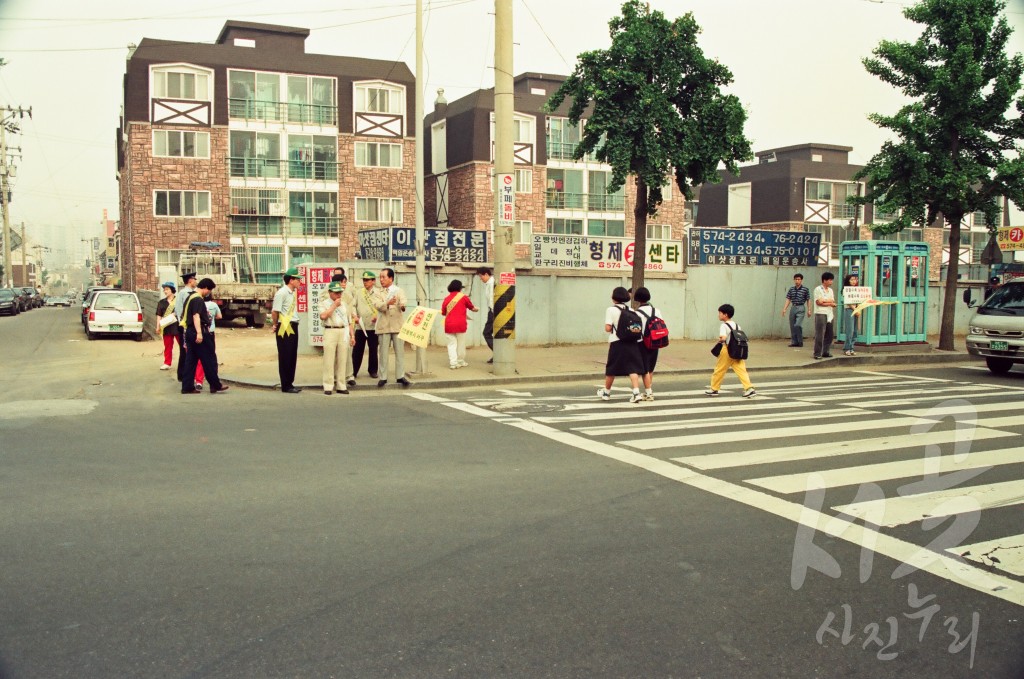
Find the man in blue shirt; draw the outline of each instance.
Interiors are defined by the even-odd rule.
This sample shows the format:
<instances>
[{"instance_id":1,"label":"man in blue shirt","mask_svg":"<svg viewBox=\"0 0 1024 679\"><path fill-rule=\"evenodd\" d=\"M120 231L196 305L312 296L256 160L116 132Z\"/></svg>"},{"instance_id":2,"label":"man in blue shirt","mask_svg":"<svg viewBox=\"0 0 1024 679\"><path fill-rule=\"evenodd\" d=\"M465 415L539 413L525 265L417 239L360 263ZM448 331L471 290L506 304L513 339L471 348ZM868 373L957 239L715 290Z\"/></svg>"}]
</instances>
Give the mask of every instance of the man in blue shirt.
<instances>
[{"instance_id":1,"label":"man in blue shirt","mask_svg":"<svg viewBox=\"0 0 1024 679\"><path fill-rule=\"evenodd\" d=\"M782 316L787 317L787 311L791 335L791 342L788 347L801 347L803 343L803 337L802 322L805 315L809 317L811 313L807 306L810 295L810 291L802 285L803 281L803 275L798 273L793 276L794 285L786 292L786 301L782 310Z\"/></svg>"}]
</instances>

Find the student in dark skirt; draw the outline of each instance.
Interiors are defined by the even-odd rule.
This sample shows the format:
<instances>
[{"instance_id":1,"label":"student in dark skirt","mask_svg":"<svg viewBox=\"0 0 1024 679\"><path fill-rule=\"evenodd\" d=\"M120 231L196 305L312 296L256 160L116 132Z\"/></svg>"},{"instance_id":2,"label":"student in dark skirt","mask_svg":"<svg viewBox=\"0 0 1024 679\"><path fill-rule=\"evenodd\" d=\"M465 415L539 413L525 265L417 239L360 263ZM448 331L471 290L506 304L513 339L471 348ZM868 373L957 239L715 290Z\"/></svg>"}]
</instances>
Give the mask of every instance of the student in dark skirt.
<instances>
[{"instance_id":1,"label":"student in dark skirt","mask_svg":"<svg viewBox=\"0 0 1024 679\"><path fill-rule=\"evenodd\" d=\"M630 300L629 292L623 287L616 287L612 294L612 305L606 311L604 328L609 337L609 346L605 374L605 386L597 391L597 395L603 400L610 400L610 390L616 376L629 376L632 388L631 404L643 401L639 388L639 376L644 369L639 342L619 341L616 331L621 313Z\"/></svg>"}]
</instances>

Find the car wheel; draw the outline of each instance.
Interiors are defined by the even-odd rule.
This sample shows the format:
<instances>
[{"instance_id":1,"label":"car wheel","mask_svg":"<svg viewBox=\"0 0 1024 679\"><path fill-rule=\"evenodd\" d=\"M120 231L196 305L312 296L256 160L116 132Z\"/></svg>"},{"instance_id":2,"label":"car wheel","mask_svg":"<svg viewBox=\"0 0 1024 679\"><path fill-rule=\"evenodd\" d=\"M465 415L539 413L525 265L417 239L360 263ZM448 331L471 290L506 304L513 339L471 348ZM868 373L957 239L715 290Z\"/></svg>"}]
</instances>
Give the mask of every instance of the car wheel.
<instances>
[{"instance_id":1,"label":"car wheel","mask_svg":"<svg viewBox=\"0 0 1024 679\"><path fill-rule=\"evenodd\" d=\"M96 335L92 332L87 329L86 331L87 339L91 341L96 339Z\"/></svg>"},{"instance_id":2,"label":"car wheel","mask_svg":"<svg viewBox=\"0 0 1024 679\"><path fill-rule=\"evenodd\" d=\"M132 333L132 339L137 342L141 341L142 339L142 333Z\"/></svg>"},{"instance_id":3,"label":"car wheel","mask_svg":"<svg viewBox=\"0 0 1024 679\"><path fill-rule=\"evenodd\" d=\"M987 357L986 362L989 369L993 374L1000 375L1008 373L1011 369L1013 364L1012 360L1006 358L996 357Z\"/></svg>"}]
</instances>

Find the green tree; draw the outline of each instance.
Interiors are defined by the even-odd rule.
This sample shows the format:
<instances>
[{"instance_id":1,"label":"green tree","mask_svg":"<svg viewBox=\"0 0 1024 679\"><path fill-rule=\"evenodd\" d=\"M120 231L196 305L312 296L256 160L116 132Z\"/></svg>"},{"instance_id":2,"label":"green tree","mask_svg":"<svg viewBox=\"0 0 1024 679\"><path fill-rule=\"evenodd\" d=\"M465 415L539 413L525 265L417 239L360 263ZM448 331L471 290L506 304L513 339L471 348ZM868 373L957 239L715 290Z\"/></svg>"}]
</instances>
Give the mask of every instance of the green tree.
<instances>
[{"instance_id":1,"label":"green tree","mask_svg":"<svg viewBox=\"0 0 1024 679\"><path fill-rule=\"evenodd\" d=\"M691 12L670 22L661 11L652 11L638 0L629 0L622 5L622 16L610 20L611 48L580 53L575 70L548 101L547 109L554 112L568 96L571 100L568 118L576 125L592 105L575 158L579 160L590 153L613 168L609 193L623 186L628 176L636 178L635 243L632 283L634 289L644 284L647 216L656 214L662 199L662 188L672 177L688 201L693 197L692 187L721 180L717 168L721 162L733 174L739 174L738 161L752 158L749 140L744 135L745 112L737 96L723 94L722 88L733 81L729 68L706 56L696 42L700 29Z\"/></svg>"},{"instance_id":2,"label":"green tree","mask_svg":"<svg viewBox=\"0 0 1024 679\"><path fill-rule=\"evenodd\" d=\"M49 277L49 272L47 269L43 268L41 272L41 284L46 285L48 281Z\"/></svg>"},{"instance_id":3,"label":"green tree","mask_svg":"<svg viewBox=\"0 0 1024 679\"><path fill-rule=\"evenodd\" d=\"M851 202L873 203L884 212L901 212L899 219L877 230L893 233L913 224L931 225L939 216L949 225L951 249L942 309L939 349L954 349L954 319L959 262L957 254L963 216L975 212L984 212L990 230L995 229L1003 195L1020 207L1024 205L1024 159L1019 141L1024 138L1024 99L1018 98L1024 62L1020 54L1008 58L1005 47L1012 32L1001 13L1006 4L1001 0L924 0L904 10L905 17L924 26L923 34L913 43L883 41L863 63L869 72L902 91L911 101L892 115L872 114L870 120L895 133L899 140L887 142L855 178L867 180L868 194ZM1015 103L1017 115L1007 115Z\"/></svg>"}]
</instances>

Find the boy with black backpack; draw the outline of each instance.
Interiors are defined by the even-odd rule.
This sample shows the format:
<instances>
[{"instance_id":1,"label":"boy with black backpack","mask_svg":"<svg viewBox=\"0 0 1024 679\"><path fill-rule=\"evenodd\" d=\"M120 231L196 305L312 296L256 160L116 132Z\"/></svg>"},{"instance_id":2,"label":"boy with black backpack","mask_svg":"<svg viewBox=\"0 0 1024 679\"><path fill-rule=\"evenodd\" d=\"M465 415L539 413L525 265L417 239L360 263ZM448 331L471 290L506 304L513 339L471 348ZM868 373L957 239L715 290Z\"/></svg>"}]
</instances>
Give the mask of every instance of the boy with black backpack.
<instances>
[{"instance_id":1,"label":"boy with black backpack","mask_svg":"<svg viewBox=\"0 0 1024 679\"><path fill-rule=\"evenodd\" d=\"M643 370L641 377L645 390L643 396L644 401L654 401L652 387L653 375L658 359L659 349L668 345L668 329L661 316L660 311L651 304L651 292L645 287L638 287L633 295L634 299L639 305L636 310L643 320L642 342L640 350L643 363Z\"/></svg>"},{"instance_id":2,"label":"boy with black backpack","mask_svg":"<svg viewBox=\"0 0 1024 679\"><path fill-rule=\"evenodd\" d=\"M755 396L756 392L750 380L746 369L745 362L748 352L747 335L740 329L739 325L732 320L735 310L731 304L724 304L718 308L718 315L721 322L718 344L711 350L718 358L711 380L710 388L703 392L709 396L717 396L726 372L731 368L738 378L744 388L743 397L748 398Z\"/></svg>"},{"instance_id":3,"label":"boy with black backpack","mask_svg":"<svg viewBox=\"0 0 1024 679\"><path fill-rule=\"evenodd\" d=\"M604 388L597 391L597 396L606 401L610 400L610 390L616 376L629 376L632 388L630 403L637 403L643 400L639 390L639 374L644 370L640 351L643 327L641 317L627 305L630 300L629 292L623 287L616 287L612 294L612 305L607 309L605 319L605 331L609 336L608 358L606 364Z\"/></svg>"}]
</instances>

